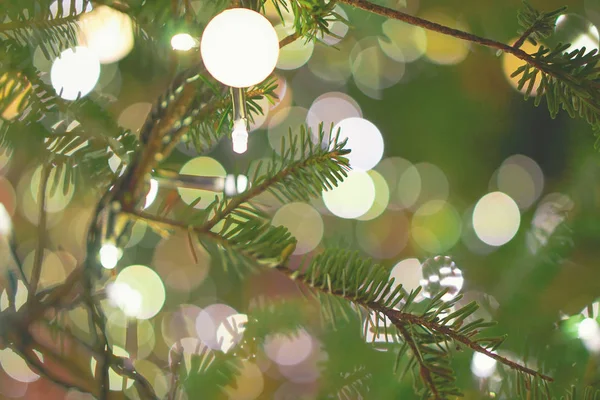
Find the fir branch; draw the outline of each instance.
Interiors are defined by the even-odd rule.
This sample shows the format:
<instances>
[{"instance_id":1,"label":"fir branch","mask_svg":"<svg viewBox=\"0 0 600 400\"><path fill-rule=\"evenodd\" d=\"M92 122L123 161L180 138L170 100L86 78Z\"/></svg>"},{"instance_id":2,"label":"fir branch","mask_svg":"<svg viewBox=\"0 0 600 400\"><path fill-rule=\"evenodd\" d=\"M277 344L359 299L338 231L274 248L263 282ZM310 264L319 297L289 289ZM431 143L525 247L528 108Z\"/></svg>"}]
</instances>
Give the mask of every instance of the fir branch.
<instances>
[{"instance_id":1,"label":"fir branch","mask_svg":"<svg viewBox=\"0 0 600 400\"><path fill-rule=\"evenodd\" d=\"M321 144L325 138L325 134L321 125L318 138L313 142L307 129L302 127L300 137L294 136L290 133L287 146L282 142L282 154L281 158L274 154L265 174L261 176L250 179L251 189L229 200L223 201L214 208L214 216L203 224L200 230L205 232L209 231L220 221L236 210L242 204L265 192L269 191L280 199L286 198L290 200L307 200L311 197L318 196L322 191L331 189L346 176L346 172L349 167L348 161L344 156L350 152L344 148L346 142L338 142L337 135L332 141L329 147L323 148Z\"/></svg>"},{"instance_id":2,"label":"fir branch","mask_svg":"<svg viewBox=\"0 0 600 400\"><path fill-rule=\"evenodd\" d=\"M52 171L52 166L47 164L42 167L38 192L38 199L37 197L39 218L38 227L38 238L36 250L35 250L33 266L30 283L30 289L28 293L28 301L31 301L35 296L38 286L41 274L45 245L44 239L46 234L46 222L47 218L46 209L47 187L50 174Z\"/></svg>"},{"instance_id":3,"label":"fir branch","mask_svg":"<svg viewBox=\"0 0 600 400\"><path fill-rule=\"evenodd\" d=\"M566 11L567 7L562 7L550 12L540 12L535 9L525 0L523 0L523 9L519 10L517 18L519 23L523 29L519 38L513 45L514 48L519 48L524 44L526 40L530 40L532 44L537 45L537 41L547 38L553 33L557 16Z\"/></svg>"}]
</instances>

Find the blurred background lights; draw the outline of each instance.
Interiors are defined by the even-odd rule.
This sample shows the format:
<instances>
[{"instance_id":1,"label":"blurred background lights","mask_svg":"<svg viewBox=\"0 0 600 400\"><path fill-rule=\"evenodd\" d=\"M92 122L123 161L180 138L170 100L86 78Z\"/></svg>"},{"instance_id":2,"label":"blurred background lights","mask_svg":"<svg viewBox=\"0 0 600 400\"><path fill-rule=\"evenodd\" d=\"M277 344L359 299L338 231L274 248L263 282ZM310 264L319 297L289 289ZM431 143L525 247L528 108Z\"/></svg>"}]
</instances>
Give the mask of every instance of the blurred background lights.
<instances>
[{"instance_id":1,"label":"blurred background lights","mask_svg":"<svg viewBox=\"0 0 600 400\"><path fill-rule=\"evenodd\" d=\"M348 32L349 28L347 21L348 21L348 17L346 13L343 8L339 5L335 5L334 12L339 16L341 20L327 21L327 27L330 33L323 35L320 39L329 46L333 46L340 42L344 38Z\"/></svg>"},{"instance_id":2,"label":"blurred background lights","mask_svg":"<svg viewBox=\"0 0 600 400\"><path fill-rule=\"evenodd\" d=\"M589 318L585 318L579 323L578 328L578 336L582 341L586 348L591 352L596 353L600 352L600 327L598 323L595 319Z\"/></svg>"},{"instance_id":3,"label":"blurred background lights","mask_svg":"<svg viewBox=\"0 0 600 400\"><path fill-rule=\"evenodd\" d=\"M408 258L397 263L392 269L389 277L395 279L394 284L396 285L401 284L406 291L409 292L416 289L420 286L420 282L422 277L421 266L421 262L416 258Z\"/></svg>"},{"instance_id":4,"label":"blurred background lights","mask_svg":"<svg viewBox=\"0 0 600 400\"><path fill-rule=\"evenodd\" d=\"M136 290L130 287L128 284L116 282L108 285L106 290L108 299L112 305L120 309L127 316L132 317L136 317L141 310L142 300L141 294Z\"/></svg>"},{"instance_id":5,"label":"blurred background lights","mask_svg":"<svg viewBox=\"0 0 600 400\"><path fill-rule=\"evenodd\" d=\"M171 45L174 50L184 51L188 51L193 48L198 46L198 41L191 36L187 33L180 33L174 35L171 39Z\"/></svg>"},{"instance_id":6,"label":"blurred background lights","mask_svg":"<svg viewBox=\"0 0 600 400\"><path fill-rule=\"evenodd\" d=\"M107 6L100 5L90 12L82 15L79 22L80 29L79 34L79 44L88 48L91 52L95 54L100 63L105 64L109 64L119 61L129 54L133 48L134 44L133 25L131 18L127 15Z\"/></svg>"},{"instance_id":7,"label":"blurred background lights","mask_svg":"<svg viewBox=\"0 0 600 400\"><path fill-rule=\"evenodd\" d=\"M502 67L504 75L514 89L518 89L518 84L522 76L522 75L514 77L510 76L518 69L527 63L526 62L509 53L502 53ZM529 54L533 54L537 52L539 46L534 45L528 41L524 42L520 49ZM534 96L535 95L540 84L541 78L537 78L531 92ZM524 86L520 91L524 94L527 90L527 86ZM519 39L515 38L508 43L513 44Z\"/></svg>"},{"instance_id":8,"label":"blurred background lights","mask_svg":"<svg viewBox=\"0 0 600 400\"><path fill-rule=\"evenodd\" d=\"M329 140L329 134L333 126L345 119L350 118L362 118L362 113L361 108L355 100L347 94L340 92L328 92L317 97L309 108L309 112L306 118L306 122L313 132L318 132L320 123L322 123L323 129L326 134L325 139ZM333 130L332 133L335 135L337 131Z\"/></svg>"},{"instance_id":9,"label":"blurred background lights","mask_svg":"<svg viewBox=\"0 0 600 400\"><path fill-rule=\"evenodd\" d=\"M372 220L380 216L386 209L389 203L390 197L390 191L387 183L383 176L378 172L374 170L367 171L373 182L375 189L375 199L370 209L364 214L356 218L362 221Z\"/></svg>"},{"instance_id":10,"label":"blurred background lights","mask_svg":"<svg viewBox=\"0 0 600 400\"><path fill-rule=\"evenodd\" d=\"M26 108L28 104L28 95L31 90L31 84L25 79L18 75L8 74L0 75L0 101L2 105L1 113L0 115L1 119L12 120L21 114ZM6 104L5 99L10 96L12 96L9 104ZM19 93L15 97L15 92Z\"/></svg>"},{"instance_id":11,"label":"blurred background lights","mask_svg":"<svg viewBox=\"0 0 600 400\"><path fill-rule=\"evenodd\" d=\"M375 186L372 179L366 172L357 170L350 170L346 178L333 189L322 192L323 200L328 210L335 215L342 218L350 219L359 217L370 210L375 200Z\"/></svg>"},{"instance_id":12,"label":"blurred background lights","mask_svg":"<svg viewBox=\"0 0 600 400\"><path fill-rule=\"evenodd\" d=\"M398 255L404 248L408 242L409 232L409 222L405 215L401 212L388 212L378 218L356 224L356 237L358 245L367 253L373 257L381 259L390 259Z\"/></svg>"},{"instance_id":13,"label":"blurred background lights","mask_svg":"<svg viewBox=\"0 0 600 400\"><path fill-rule=\"evenodd\" d=\"M4 372L12 378L20 382L30 383L39 379L39 375L32 371L25 360L18 354L8 347L4 349L0 350L0 364Z\"/></svg>"},{"instance_id":14,"label":"blurred background lights","mask_svg":"<svg viewBox=\"0 0 600 400\"><path fill-rule=\"evenodd\" d=\"M263 373L255 363L245 360L241 362L241 367L236 375L235 380L231 385L226 386L223 390L227 395L229 400L252 400L260 398L263 394L264 386L264 380Z\"/></svg>"},{"instance_id":15,"label":"blurred background lights","mask_svg":"<svg viewBox=\"0 0 600 400\"><path fill-rule=\"evenodd\" d=\"M64 50L59 57L54 60L51 70L50 75L51 82L57 94L65 100L73 100L87 95L93 90L100 76L100 64L96 55L87 48L78 45L77 47Z\"/></svg>"},{"instance_id":16,"label":"blurred background lights","mask_svg":"<svg viewBox=\"0 0 600 400\"><path fill-rule=\"evenodd\" d=\"M507 158L496 172L490 183L490 189L500 191L508 195L516 202L520 209L528 209L539 197L542 194L544 185L544 175L539 165L533 160L526 156L518 154Z\"/></svg>"},{"instance_id":17,"label":"blurred background lights","mask_svg":"<svg viewBox=\"0 0 600 400\"><path fill-rule=\"evenodd\" d=\"M357 86L363 93L372 98L377 99L381 99L381 90L391 87L398 83L404 75L405 71L405 67L404 63L399 63L391 59L380 48L377 37L369 37L362 40L355 45L350 54L351 71Z\"/></svg>"},{"instance_id":18,"label":"blurred background lights","mask_svg":"<svg viewBox=\"0 0 600 400\"><path fill-rule=\"evenodd\" d=\"M557 43L569 43L572 45L565 51L570 51L586 47L586 53L599 48L600 34L597 27L585 18L577 14L571 13L563 14L557 17L555 25L555 30L554 34L551 38L552 44Z\"/></svg>"},{"instance_id":19,"label":"blurred background lights","mask_svg":"<svg viewBox=\"0 0 600 400\"><path fill-rule=\"evenodd\" d=\"M467 56L469 52L470 46L468 42L432 31L427 30L426 33L426 57L432 62L436 64L449 65L457 64L463 61ZM431 10L420 15L422 18L453 28L468 32L469 28L463 23L441 11Z\"/></svg>"},{"instance_id":20,"label":"blurred background lights","mask_svg":"<svg viewBox=\"0 0 600 400\"><path fill-rule=\"evenodd\" d=\"M277 211L272 220L274 226L285 226L297 240L296 248L293 254L305 254L315 249L321 241L324 231L324 227L322 218L318 211L311 206L305 203L294 202L285 205Z\"/></svg>"},{"instance_id":21,"label":"blurred background lights","mask_svg":"<svg viewBox=\"0 0 600 400\"><path fill-rule=\"evenodd\" d=\"M220 344L220 350L224 353L228 353L233 348L242 340L246 325L248 321L248 316L245 314L236 314L229 316L221 323L217 329L216 336L217 340Z\"/></svg>"},{"instance_id":22,"label":"blurred background lights","mask_svg":"<svg viewBox=\"0 0 600 400\"><path fill-rule=\"evenodd\" d=\"M121 391L129 388L133 385L134 381L117 373L113 368L109 368L109 385L110 391ZM119 346L112 346L112 351L113 355L127 359L129 359L129 354L126 350ZM97 370L98 364L95 358L92 358L90 362L90 367L93 375L100 374L101 372Z\"/></svg>"},{"instance_id":23,"label":"blurred background lights","mask_svg":"<svg viewBox=\"0 0 600 400\"><path fill-rule=\"evenodd\" d=\"M460 238L462 223L460 216L454 207L448 202L441 200L432 200L421 206L414 214L412 219L411 228L412 237L416 244L428 253L440 253L445 252L452 248Z\"/></svg>"},{"instance_id":24,"label":"blurred background lights","mask_svg":"<svg viewBox=\"0 0 600 400\"><path fill-rule=\"evenodd\" d=\"M85 11L84 8L84 0L56 0L51 3L49 10L53 18L65 18L69 16L73 7L75 11L75 15L78 15L84 12L90 12L93 8L91 2L86 2ZM62 6L62 11L59 16L59 5Z\"/></svg>"},{"instance_id":25,"label":"blurred background lights","mask_svg":"<svg viewBox=\"0 0 600 400\"><path fill-rule=\"evenodd\" d=\"M145 209L151 206L156 198L158 191L159 186L157 181L154 179L150 179L149 184L149 189L147 195L146 193L145 203L143 208Z\"/></svg>"},{"instance_id":26,"label":"blurred background lights","mask_svg":"<svg viewBox=\"0 0 600 400\"><path fill-rule=\"evenodd\" d=\"M416 60L423 56L427 48L427 36L426 32L423 28L411 25L404 22L392 19L388 19L382 25L382 30L385 36L378 39L380 47L385 53L389 57L396 61L408 63Z\"/></svg>"},{"instance_id":27,"label":"blurred background lights","mask_svg":"<svg viewBox=\"0 0 600 400\"><path fill-rule=\"evenodd\" d=\"M279 42L276 31L268 20L260 14L252 10L241 8L232 8L224 11L212 19L203 31L201 42L201 56L207 69L213 77L226 85L236 87L248 87L260 83L272 73L278 60L279 52Z\"/></svg>"},{"instance_id":28,"label":"blurred background lights","mask_svg":"<svg viewBox=\"0 0 600 400\"><path fill-rule=\"evenodd\" d=\"M569 196L559 193L551 193L543 198L540 202L534 214L531 224L532 225L527 237L527 243L532 253L536 253L538 250L547 245L549 239L561 223L566 220L568 213L574 208L574 203Z\"/></svg>"},{"instance_id":29,"label":"blurred background lights","mask_svg":"<svg viewBox=\"0 0 600 400\"><path fill-rule=\"evenodd\" d=\"M196 319L195 324L197 336L207 346L212 349L221 351L224 338L219 336L218 333L219 327L224 323L228 323L228 318L239 314L235 309L225 304L216 303L218 304L212 304L201 310Z\"/></svg>"},{"instance_id":30,"label":"blurred background lights","mask_svg":"<svg viewBox=\"0 0 600 400\"><path fill-rule=\"evenodd\" d=\"M122 270L118 275L114 284L122 284L121 288L128 286L131 290L127 292L137 299L135 292L139 293L141 301L138 309L133 316L139 319L148 319L154 317L162 308L166 299L165 289L162 280L156 272L145 266L141 265L132 265Z\"/></svg>"},{"instance_id":31,"label":"blurred background lights","mask_svg":"<svg viewBox=\"0 0 600 400\"><path fill-rule=\"evenodd\" d=\"M269 143L272 149L279 154L282 149L282 140L289 145L289 140L290 134L294 137L300 138L301 132L301 128L307 120L312 118L308 109L301 107L295 106L293 107L278 108L277 112L271 114L271 117L268 124L268 131L267 131ZM311 132L311 137L315 140L318 136L318 131Z\"/></svg>"},{"instance_id":32,"label":"blurred background lights","mask_svg":"<svg viewBox=\"0 0 600 400\"><path fill-rule=\"evenodd\" d=\"M520 212L518 207L514 200L503 192L492 192L482 197L477 203L473 212L473 227L477 236L485 243L492 246L501 246L508 242L514 237L518 230L520 225Z\"/></svg>"},{"instance_id":33,"label":"blurred background lights","mask_svg":"<svg viewBox=\"0 0 600 400\"><path fill-rule=\"evenodd\" d=\"M276 66L278 69L285 70L292 70L297 69L305 65L313 54L314 46L314 41L307 42L304 38L299 38L279 50L279 57ZM285 26L280 24L275 27L279 40L281 40L295 32L294 26L290 25Z\"/></svg>"},{"instance_id":34,"label":"blurred background lights","mask_svg":"<svg viewBox=\"0 0 600 400\"><path fill-rule=\"evenodd\" d=\"M216 160L210 157L197 157L188 161L180 170L181 174L191 175L205 177L220 177L225 178L227 174L223 166ZM181 198L186 204L190 204L200 197L201 199L194 207L200 209L205 208L214 201L215 196L221 198L222 194L215 191L201 190L193 189L179 188L176 190L180 193Z\"/></svg>"},{"instance_id":35,"label":"blurred background lights","mask_svg":"<svg viewBox=\"0 0 600 400\"><path fill-rule=\"evenodd\" d=\"M474 352L471 364L471 370L474 375L480 378L488 378L492 376L496 370L496 366L497 362L496 360L484 354L478 352Z\"/></svg>"},{"instance_id":36,"label":"blurred background lights","mask_svg":"<svg viewBox=\"0 0 600 400\"><path fill-rule=\"evenodd\" d=\"M346 156L349 159L350 165L353 169L359 169L365 171L369 170L376 166L383 156L384 148L384 142L380 131L373 123L365 119L356 117L344 119L334 126L332 133L334 135L339 131L339 141L342 142L347 139L347 143L345 148L351 150L351 153Z\"/></svg>"},{"instance_id":37,"label":"blurred background lights","mask_svg":"<svg viewBox=\"0 0 600 400\"><path fill-rule=\"evenodd\" d=\"M0 203L0 235L6 236L10 234L12 230L12 223L11 218L9 214L4 205L4 204Z\"/></svg>"},{"instance_id":38,"label":"blurred background lights","mask_svg":"<svg viewBox=\"0 0 600 400\"><path fill-rule=\"evenodd\" d=\"M436 256L425 260L421 269L423 278L420 283L423 288L423 295L428 298L432 298L445 289L449 290L440 298L444 301L449 301L456 297L462 288L464 280L462 272L456 265L452 259L448 256Z\"/></svg>"},{"instance_id":39,"label":"blurred background lights","mask_svg":"<svg viewBox=\"0 0 600 400\"><path fill-rule=\"evenodd\" d=\"M277 364L289 366L299 364L305 360L311 353L313 349L313 338L304 329L300 329L292 334L285 335L281 334L272 334L266 337L264 344L264 351L268 358Z\"/></svg>"},{"instance_id":40,"label":"blurred background lights","mask_svg":"<svg viewBox=\"0 0 600 400\"><path fill-rule=\"evenodd\" d=\"M115 268L119 260L121 255L121 251L113 244L104 244L99 251L100 262L103 267L107 269L111 269Z\"/></svg>"}]
</instances>

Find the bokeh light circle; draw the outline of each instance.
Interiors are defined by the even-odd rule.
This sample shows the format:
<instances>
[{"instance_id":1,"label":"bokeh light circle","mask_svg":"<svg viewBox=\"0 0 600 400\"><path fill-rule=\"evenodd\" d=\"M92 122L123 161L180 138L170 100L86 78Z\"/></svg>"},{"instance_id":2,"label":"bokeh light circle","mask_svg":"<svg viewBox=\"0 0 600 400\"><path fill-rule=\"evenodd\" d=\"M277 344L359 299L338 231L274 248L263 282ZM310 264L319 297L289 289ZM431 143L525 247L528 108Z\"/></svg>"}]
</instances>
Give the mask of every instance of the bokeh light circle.
<instances>
[{"instance_id":1,"label":"bokeh light circle","mask_svg":"<svg viewBox=\"0 0 600 400\"><path fill-rule=\"evenodd\" d=\"M268 358L279 365L290 366L299 364L309 357L313 349L313 338L303 329L301 329L289 335L275 334L267 336L264 343L264 351Z\"/></svg>"},{"instance_id":2,"label":"bokeh light circle","mask_svg":"<svg viewBox=\"0 0 600 400\"><path fill-rule=\"evenodd\" d=\"M50 74L51 83L56 92L62 98L66 100L75 100L79 97L85 96L93 90L97 83L100 76L100 64L96 55L86 47L79 46L65 50L53 62Z\"/></svg>"},{"instance_id":3,"label":"bokeh light circle","mask_svg":"<svg viewBox=\"0 0 600 400\"><path fill-rule=\"evenodd\" d=\"M332 190L324 191L322 195L324 203L329 211L335 215L342 218L350 219L359 217L370 210L375 200L375 186L372 179L367 172L355 170L350 170L346 178L334 188Z\"/></svg>"},{"instance_id":4,"label":"bokeh light circle","mask_svg":"<svg viewBox=\"0 0 600 400\"><path fill-rule=\"evenodd\" d=\"M315 249L321 241L324 231L324 227L322 218L318 211L311 206L305 203L294 202L285 205L277 211L272 220L273 226L285 226L297 240L296 248L293 254L305 254Z\"/></svg>"},{"instance_id":5,"label":"bokeh light circle","mask_svg":"<svg viewBox=\"0 0 600 400\"><path fill-rule=\"evenodd\" d=\"M139 307L133 316L139 319L148 319L154 317L162 308L166 298L166 294L163 282L157 273L148 267L141 265L133 265L123 269L118 275L114 283L118 285L128 286L132 293L138 293L132 295L133 301L137 301L137 297L139 294Z\"/></svg>"},{"instance_id":6,"label":"bokeh light circle","mask_svg":"<svg viewBox=\"0 0 600 400\"><path fill-rule=\"evenodd\" d=\"M413 216L411 227L412 238L421 248L430 253L440 253L445 252L452 248L460 238L462 227L462 221L459 214L451 204L441 200L433 200L426 203L417 210Z\"/></svg>"},{"instance_id":7,"label":"bokeh light circle","mask_svg":"<svg viewBox=\"0 0 600 400\"><path fill-rule=\"evenodd\" d=\"M478 237L485 243L492 246L500 246L508 242L514 237L518 230L520 225L520 212L517 204L511 197L501 192L492 192L482 197L477 203L473 212L473 227Z\"/></svg>"},{"instance_id":8,"label":"bokeh light circle","mask_svg":"<svg viewBox=\"0 0 600 400\"><path fill-rule=\"evenodd\" d=\"M221 177L225 178L227 174L223 166L216 160L210 157L197 157L188 161L180 170L180 174L208 177ZM222 194L220 192L204 190L181 188L176 189L185 203L190 204L200 197L201 199L195 206L195 208L201 209L205 208L214 201L215 197L222 198Z\"/></svg>"},{"instance_id":9,"label":"bokeh light circle","mask_svg":"<svg viewBox=\"0 0 600 400\"><path fill-rule=\"evenodd\" d=\"M383 156L384 148L384 142L380 130L371 122L362 118L353 117L344 119L334 126L332 133L334 135L339 131L338 141L342 142L348 140L345 148L351 150L351 153L347 155L351 167L365 171L369 170L376 166Z\"/></svg>"}]
</instances>

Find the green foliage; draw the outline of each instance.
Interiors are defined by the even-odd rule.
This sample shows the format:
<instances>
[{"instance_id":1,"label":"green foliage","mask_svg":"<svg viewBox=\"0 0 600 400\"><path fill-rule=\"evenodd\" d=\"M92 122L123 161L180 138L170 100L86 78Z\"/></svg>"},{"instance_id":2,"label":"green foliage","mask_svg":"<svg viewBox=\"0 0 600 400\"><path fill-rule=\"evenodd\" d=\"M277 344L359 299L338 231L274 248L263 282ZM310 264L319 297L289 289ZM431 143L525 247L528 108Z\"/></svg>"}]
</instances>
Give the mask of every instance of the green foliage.
<instances>
[{"instance_id":1,"label":"green foliage","mask_svg":"<svg viewBox=\"0 0 600 400\"><path fill-rule=\"evenodd\" d=\"M77 26L76 22L78 13L75 7L78 2L84 9L92 2L88 0L82 0L82 2L71 1L68 9L64 8L62 0L57 2L57 9L55 13L50 12L49 2L38 0L25 0L16 2L6 1L2 4L3 15L7 18L7 22L0 24L0 39L14 40L22 46L34 49L39 46L46 59L50 60L57 56L65 49L77 44Z\"/></svg>"},{"instance_id":2,"label":"green foliage","mask_svg":"<svg viewBox=\"0 0 600 400\"><path fill-rule=\"evenodd\" d=\"M536 107L541 101L545 97L548 108L552 117L555 118L561 108L566 111L572 117L579 116L583 118L596 130L600 124L600 70L598 66L600 56L596 49L586 53L586 48L573 50L567 53L570 44L559 44L553 49L541 46L537 52L532 55L534 62L525 64L513 73L512 77L520 77L518 89L526 88L525 97L530 97L535 86L539 85L535 98Z\"/></svg>"},{"instance_id":3,"label":"green foliage","mask_svg":"<svg viewBox=\"0 0 600 400\"><path fill-rule=\"evenodd\" d=\"M296 34L304 38L309 41L321 38L326 34L330 34L329 25L335 21L339 21L346 22L343 17L334 11L336 5L336 1L316 0L293 0L288 2L284 0L262 0L263 2L272 1L283 23L284 22L283 11L292 12L294 16L294 20L293 24Z\"/></svg>"},{"instance_id":4,"label":"green foliage","mask_svg":"<svg viewBox=\"0 0 600 400\"><path fill-rule=\"evenodd\" d=\"M199 342L195 352L191 357L189 371L185 365L185 360L182 360L179 370L180 382L189 398L197 398L200 393L204 399L214 399L218 398L224 394L224 388L230 385L234 382L240 371L241 365L240 361L232 356L218 352L213 352ZM182 358L186 358L185 354Z\"/></svg>"},{"instance_id":5,"label":"green foliage","mask_svg":"<svg viewBox=\"0 0 600 400\"><path fill-rule=\"evenodd\" d=\"M550 12L541 12L533 8L529 3L530 2L523 0L523 8L518 13L517 18L520 25L523 29L519 33L533 44L537 46L537 42L549 37L553 33L555 25L556 18L565 11L568 7L562 7Z\"/></svg>"}]
</instances>

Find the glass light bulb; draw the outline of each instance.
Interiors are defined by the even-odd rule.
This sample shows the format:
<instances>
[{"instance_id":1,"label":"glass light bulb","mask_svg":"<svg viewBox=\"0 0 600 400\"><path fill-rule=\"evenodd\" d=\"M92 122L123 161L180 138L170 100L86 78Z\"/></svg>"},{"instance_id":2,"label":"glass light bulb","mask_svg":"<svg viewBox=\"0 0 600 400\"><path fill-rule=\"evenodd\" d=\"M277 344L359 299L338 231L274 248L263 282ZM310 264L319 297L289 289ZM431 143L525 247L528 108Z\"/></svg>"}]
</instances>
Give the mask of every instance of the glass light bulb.
<instances>
[{"instance_id":1,"label":"glass light bulb","mask_svg":"<svg viewBox=\"0 0 600 400\"><path fill-rule=\"evenodd\" d=\"M245 120L241 119L234 123L234 129L232 133L233 151L239 154L245 153L247 149L248 139L248 133Z\"/></svg>"},{"instance_id":2,"label":"glass light bulb","mask_svg":"<svg viewBox=\"0 0 600 400\"><path fill-rule=\"evenodd\" d=\"M200 48L203 61L210 74L216 79L226 85L239 88L252 86L261 82L269 76L276 66L279 54L279 43L276 31L268 20L257 12L243 8L235 8L224 11L211 20L203 32Z\"/></svg>"},{"instance_id":3,"label":"glass light bulb","mask_svg":"<svg viewBox=\"0 0 600 400\"><path fill-rule=\"evenodd\" d=\"M186 33L181 33L173 36L171 40L171 45L174 50L184 51L188 51L193 48L197 46L197 41L190 35Z\"/></svg>"}]
</instances>

